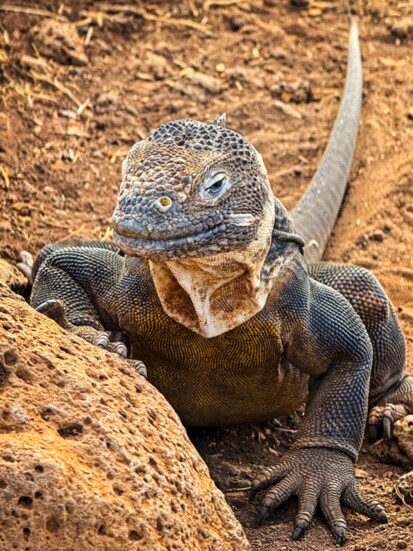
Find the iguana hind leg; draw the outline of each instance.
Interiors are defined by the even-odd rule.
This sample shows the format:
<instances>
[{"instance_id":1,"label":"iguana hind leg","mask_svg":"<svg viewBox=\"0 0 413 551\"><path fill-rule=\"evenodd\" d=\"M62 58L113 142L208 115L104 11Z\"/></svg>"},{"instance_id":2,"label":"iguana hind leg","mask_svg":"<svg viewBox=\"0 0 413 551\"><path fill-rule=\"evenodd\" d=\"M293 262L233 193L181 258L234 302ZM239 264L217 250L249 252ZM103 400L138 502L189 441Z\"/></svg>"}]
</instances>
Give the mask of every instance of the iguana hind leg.
<instances>
[{"instance_id":1,"label":"iguana hind leg","mask_svg":"<svg viewBox=\"0 0 413 551\"><path fill-rule=\"evenodd\" d=\"M373 361L370 385L369 401L370 411L368 419L369 435L372 440L376 440L384 433L389 437L392 433L394 422L408 414L413 412L413 377L405 373L406 355L406 348L403 333L391 302L378 281L372 273L365 269L360 267L323 262L317 264L309 265L309 272L311 277L339 291L351 304L364 323L372 343L373 349Z\"/></svg>"}]
</instances>

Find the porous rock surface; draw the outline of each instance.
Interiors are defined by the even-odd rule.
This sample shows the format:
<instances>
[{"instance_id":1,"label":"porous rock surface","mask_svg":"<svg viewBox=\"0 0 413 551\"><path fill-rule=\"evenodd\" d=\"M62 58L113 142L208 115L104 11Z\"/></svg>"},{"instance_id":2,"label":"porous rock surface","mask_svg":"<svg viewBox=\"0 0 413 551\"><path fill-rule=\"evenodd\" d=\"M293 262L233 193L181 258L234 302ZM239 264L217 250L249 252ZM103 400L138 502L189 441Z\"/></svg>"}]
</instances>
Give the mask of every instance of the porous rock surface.
<instances>
[{"instance_id":1,"label":"porous rock surface","mask_svg":"<svg viewBox=\"0 0 413 551\"><path fill-rule=\"evenodd\" d=\"M15 289L22 289L26 286L27 282L26 278L16 267L9 263L4 259L0 258L0 281L7 285L8 287L12 287Z\"/></svg>"},{"instance_id":2,"label":"porous rock surface","mask_svg":"<svg viewBox=\"0 0 413 551\"><path fill-rule=\"evenodd\" d=\"M25 551L174 550L245 550L250 548L242 529L222 495L211 480L206 466L190 442L178 417L163 397L122 360L65 332L53 322L32 310L23 300L0 282L0 549Z\"/></svg>"}]
</instances>

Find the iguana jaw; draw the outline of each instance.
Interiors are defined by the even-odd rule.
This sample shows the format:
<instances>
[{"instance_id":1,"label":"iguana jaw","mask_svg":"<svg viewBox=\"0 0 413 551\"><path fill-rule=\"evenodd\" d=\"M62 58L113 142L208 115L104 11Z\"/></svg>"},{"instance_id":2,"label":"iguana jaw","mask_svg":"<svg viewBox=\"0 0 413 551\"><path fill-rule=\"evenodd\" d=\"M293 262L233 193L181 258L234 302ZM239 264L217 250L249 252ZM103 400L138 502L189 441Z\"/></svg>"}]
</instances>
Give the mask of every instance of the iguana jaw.
<instances>
[{"instance_id":1,"label":"iguana jaw","mask_svg":"<svg viewBox=\"0 0 413 551\"><path fill-rule=\"evenodd\" d=\"M137 232L135 233L127 227L118 225L114 225L114 239L125 253L131 256L138 256L155 260L158 259L171 259L183 257L198 257L204 255L217 253L221 251L220 240L225 239L226 224L219 224L205 231L191 235L165 239L152 239Z\"/></svg>"}]
</instances>

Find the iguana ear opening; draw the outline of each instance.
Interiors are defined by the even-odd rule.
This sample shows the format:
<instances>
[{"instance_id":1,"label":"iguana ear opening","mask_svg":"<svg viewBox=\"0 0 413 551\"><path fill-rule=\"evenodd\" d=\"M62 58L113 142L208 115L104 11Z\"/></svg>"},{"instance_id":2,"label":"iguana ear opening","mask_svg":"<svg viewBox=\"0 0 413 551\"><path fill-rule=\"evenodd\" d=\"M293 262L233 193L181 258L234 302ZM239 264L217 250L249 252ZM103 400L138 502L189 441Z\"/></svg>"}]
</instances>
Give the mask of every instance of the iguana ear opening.
<instances>
[{"instance_id":1,"label":"iguana ear opening","mask_svg":"<svg viewBox=\"0 0 413 551\"><path fill-rule=\"evenodd\" d=\"M218 118L212 119L207 121L207 124L211 124L218 125L224 127L226 126L226 113L224 113L217 117Z\"/></svg>"}]
</instances>

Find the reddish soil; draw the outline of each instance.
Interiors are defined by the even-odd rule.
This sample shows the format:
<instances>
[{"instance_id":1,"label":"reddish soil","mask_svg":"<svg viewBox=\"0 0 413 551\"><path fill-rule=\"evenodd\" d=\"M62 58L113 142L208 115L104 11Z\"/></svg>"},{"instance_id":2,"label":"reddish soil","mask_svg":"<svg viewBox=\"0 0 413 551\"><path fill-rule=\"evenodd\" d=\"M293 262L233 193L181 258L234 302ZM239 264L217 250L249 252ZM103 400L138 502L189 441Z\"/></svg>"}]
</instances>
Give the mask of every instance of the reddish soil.
<instances>
[{"instance_id":1,"label":"reddish soil","mask_svg":"<svg viewBox=\"0 0 413 551\"><path fill-rule=\"evenodd\" d=\"M13 2L13 11L0 11L0 256L14 263L23 248L35 255L45 243L68 237L110 237L110 220L118 189L121 161L130 146L153 128L170 119L190 117L205 120L226 111L229 126L247 136L264 157L275 193L290 207L294 205L316 169L336 113L345 71L348 27L345 2L314 1L308 10L293 8L287 0L152 2L125 8L91 1ZM413 349L413 174L413 31L406 18L413 18L413 2L405 1L364 0L350 4L359 18L365 77L362 124L348 192L325 258L365 265L377 275L396 306L405 332L411 358ZM335 547L320 514L303 540L296 543L290 539L297 503L291 500L273 515L267 526L257 527L257 503L248 503L244 489L260 466L271 464L288 446L297 422L297 415L276 424L190 432L193 439L244 526L254 550L326 550ZM367 443L359 460L359 482L365 493L380 500L389 512L390 524L382 527L349 512L349 537L345 548L358 551L413 549L413 513L398 503L392 488L402 469L379 464L368 452ZM37 62L30 29L46 17L16 10L23 5L52 11L73 22L86 45L87 65L64 65L44 54ZM286 103L287 109L276 108L276 100ZM310 81L311 95L306 85L297 81Z\"/></svg>"}]
</instances>

